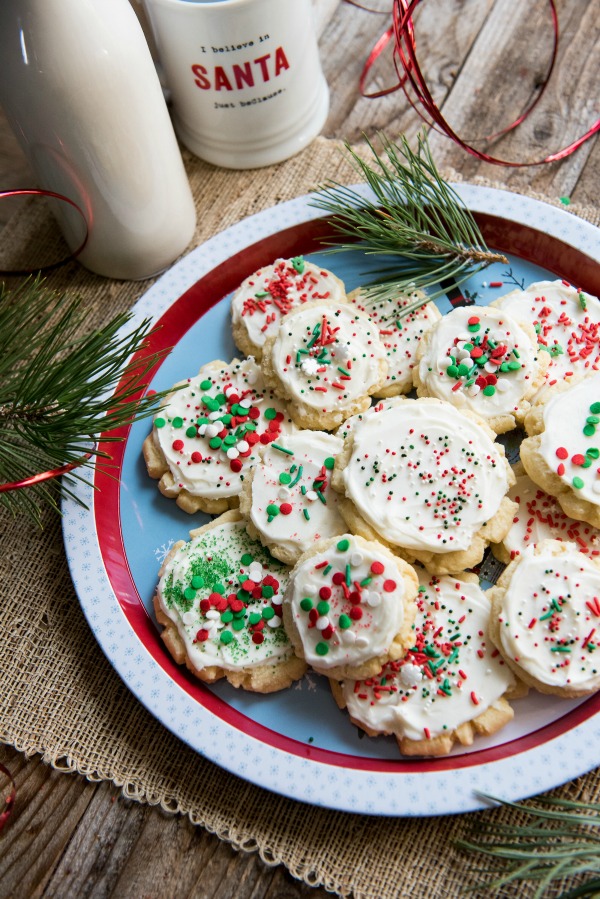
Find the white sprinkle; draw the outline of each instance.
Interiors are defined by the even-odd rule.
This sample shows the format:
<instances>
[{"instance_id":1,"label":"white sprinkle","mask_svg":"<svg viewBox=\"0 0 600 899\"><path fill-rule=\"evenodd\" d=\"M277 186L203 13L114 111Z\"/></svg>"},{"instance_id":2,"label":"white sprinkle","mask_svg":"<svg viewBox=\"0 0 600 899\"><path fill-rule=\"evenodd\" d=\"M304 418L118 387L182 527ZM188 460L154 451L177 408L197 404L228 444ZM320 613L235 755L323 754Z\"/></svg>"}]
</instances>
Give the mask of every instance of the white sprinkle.
<instances>
[{"instance_id":1,"label":"white sprinkle","mask_svg":"<svg viewBox=\"0 0 600 899\"><path fill-rule=\"evenodd\" d=\"M227 451L226 455L230 460L235 459L239 457L239 450L235 447L230 447Z\"/></svg>"},{"instance_id":2,"label":"white sprinkle","mask_svg":"<svg viewBox=\"0 0 600 899\"><path fill-rule=\"evenodd\" d=\"M271 628L275 628L279 627L282 623L282 618L276 615L267 621L267 626Z\"/></svg>"},{"instance_id":3,"label":"white sprinkle","mask_svg":"<svg viewBox=\"0 0 600 899\"><path fill-rule=\"evenodd\" d=\"M321 631L325 629L330 625L330 621L328 616L324 615L319 617L316 622L315 625L316 628Z\"/></svg>"},{"instance_id":4,"label":"white sprinkle","mask_svg":"<svg viewBox=\"0 0 600 899\"><path fill-rule=\"evenodd\" d=\"M354 551L351 555L350 562L352 566L357 566L361 564L364 558L363 554L359 551Z\"/></svg>"},{"instance_id":5,"label":"white sprinkle","mask_svg":"<svg viewBox=\"0 0 600 899\"><path fill-rule=\"evenodd\" d=\"M423 680L423 674L419 666L408 663L402 666L400 670L400 679L404 686L411 687L418 685Z\"/></svg>"},{"instance_id":6,"label":"white sprinkle","mask_svg":"<svg viewBox=\"0 0 600 899\"><path fill-rule=\"evenodd\" d=\"M237 447L240 453L242 453L248 451L250 447L249 443L245 440L241 440L237 442Z\"/></svg>"},{"instance_id":7,"label":"white sprinkle","mask_svg":"<svg viewBox=\"0 0 600 899\"><path fill-rule=\"evenodd\" d=\"M186 625L190 625L194 623L195 619L195 614L189 610L182 615L182 622Z\"/></svg>"},{"instance_id":8,"label":"white sprinkle","mask_svg":"<svg viewBox=\"0 0 600 899\"><path fill-rule=\"evenodd\" d=\"M215 609L209 609L206 613L206 618L209 620L216 620L220 618L220 612Z\"/></svg>"}]
</instances>

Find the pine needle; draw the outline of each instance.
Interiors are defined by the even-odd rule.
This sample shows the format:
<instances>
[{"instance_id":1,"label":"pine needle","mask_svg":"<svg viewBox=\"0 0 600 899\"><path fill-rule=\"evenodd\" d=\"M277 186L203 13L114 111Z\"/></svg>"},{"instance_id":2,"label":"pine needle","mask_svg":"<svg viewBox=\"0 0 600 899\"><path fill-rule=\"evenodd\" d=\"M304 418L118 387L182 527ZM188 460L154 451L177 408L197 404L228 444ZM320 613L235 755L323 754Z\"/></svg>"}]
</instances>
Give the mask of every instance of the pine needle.
<instances>
[{"instance_id":1,"label":"pine needle","mask_svg":"<svg viewBox=\"0 0 600 899\"><path fill-rule=\"evenodd\" d=\"M108 442L122 439L113 432L136 419L150 415L164 394L155 394L139 398L150 372L165 353L147 355L133 368L129 362L133 354L146 349L152 323L147 319L128 332L122 330L131 318L131 313L119 314L98 331L81 334L85 317L80 300L46 290L41 279L29 279L13 290L0 286L0 484L19 481L73 462L84 468L93 466L97 457L107 455L98 450L94 440L103 431ZM71 475L20 489L0 492L0 504L14 515L25 514L39 523L42 503L58 509L61 495L75 497L72 488L76 479L81 477L79 466Z\"/></svg>"},{"instance_id":2,"label":"pine needle","mask_svg":"<svg viewBox=\"0 0 600 899\"><path fill-rule=\"evenodd\" d=\"M488 249L473 216L450 185L443 180L436 167L424 136L419 136L417 152L413 152L405 138L396 145L383 135L379 135L384 153L378 153L372 143L365 137L372 159L366 162L346 143L345 148L353 165L374 194L374 200L367 200L356 190L329 179L320 189L312 205L328 213L328 222L337 235L325 243L333 245L329 252L356 250L358 244L369 255L386 256L385 265L374 273L374 279L362 288L366 304L392 300L420 289L430 291L430 300L442 294L441 281L450 277L458 284L493 262L507 262L506 257ZM396 317L402 317L423 303L422 301L398 310Z\"/></svg>"},{"instance_id":3,"label":"pine needle","mask_svg":"<svg viewBox=\"0 0 600 899\"><path fill-rule=\"evenodd\" d=\"M479 872L493 878L466 888L466 892L497 890L510 884L530 882L537 884L534 894L535 899L540 899L552 883L589 874L595 875L585 882L561 893L559 899L573 899L600 894L600 867L600 804L539 797L535 804L505 802L486 796L485 798L501 806L514 809L526 814L529 822L520 825L480 821L467 838L455 842L458 847L469 853L477 853L491 861L494 867Z\"/></svg>"}]
</instances>

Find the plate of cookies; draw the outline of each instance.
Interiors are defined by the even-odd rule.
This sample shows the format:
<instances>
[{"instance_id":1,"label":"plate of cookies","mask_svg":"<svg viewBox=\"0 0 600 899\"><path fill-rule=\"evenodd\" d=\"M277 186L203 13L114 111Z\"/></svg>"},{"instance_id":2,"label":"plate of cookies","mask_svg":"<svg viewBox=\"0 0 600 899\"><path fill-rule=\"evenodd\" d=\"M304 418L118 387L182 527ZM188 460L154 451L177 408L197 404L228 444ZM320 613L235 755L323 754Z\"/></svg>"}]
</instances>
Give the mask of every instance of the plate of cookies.
<instances>
[{"instance_id":1,"label":"plate of cookies","mask_svg":"<svg viewBox=\"0 0 600 899\"><path fill-rule=\"evenodd\" d=\"M359 248L332 254L324 242L332 233L308 195L243 220L192 251L154 284L134 307L134 324L150 317L158 326L149 339L152 352L172 348L153 372L149 389L167 393L152 419L136 421L110 449L113 459L75 488L87 508L66 500L63 533L73 579L85 615L103 650L129 689L164 725L199 753L241 777L293 799L343 811L404 816L448 814L484 808L488 795L512 801L542 792L592 769L600 760L600 268L600 231L563 209L505 191L461 184L455 190L475 217L488 245L507 256L458 286L448 280L434 302L418 292L372 303L364 290L379 264Z\"/></svg>"}]
</instances>

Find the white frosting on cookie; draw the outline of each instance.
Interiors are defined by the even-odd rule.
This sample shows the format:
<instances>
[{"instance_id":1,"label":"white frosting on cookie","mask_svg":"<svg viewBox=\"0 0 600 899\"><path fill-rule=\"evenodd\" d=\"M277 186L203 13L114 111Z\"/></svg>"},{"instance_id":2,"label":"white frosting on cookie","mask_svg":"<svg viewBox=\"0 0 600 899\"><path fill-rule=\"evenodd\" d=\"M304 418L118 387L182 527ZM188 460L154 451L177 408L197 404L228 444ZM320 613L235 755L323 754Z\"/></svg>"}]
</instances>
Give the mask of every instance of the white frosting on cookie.
<instances>
[{"instance_id":1,"label":"white frosting on cookie","mask_svg":"<svg viewBox=\"0 0 600 899\"><path fill-rule=\"evenodd\" d=\"M594 505L600 505L600 372L587 377L568 389L557 393L545 403L543 414L544 431L541 436L540 452L545 462L578 497Z\"/></svg>"},{"instance_id":2,"label":"white frosting on cookie","mask_svg":"<svg viewBox=\"0 0 600 899\"><path fill-rule=\"evenodd\" d=\"M448 404L425 399L404 401L375 415L370 415L354 429L352 455L343 472L345 491L365 520L388 541L402 547L441 553L467 549L476 533L497 511L508 488L509 472L501 447L492 440L481 426Z\"/></svg>"},{"instance_id":3,"label":"white frosting on cookie","mask_svg":"<svg viewBox=\"0 0 600 899\"><path fill-rule=\"evenodd\" d=\"M421 571L413 645L402 660L387 662L380 675L359 682L345 681L343 687L344 698L352 718L362 723L370 730L419 741L449 734L461 725L477 717L502 697L516 681L509 667L504 663L488 636L490 603L478 585L447 576L436 578Z\"/></svg>"},{"instance_id":4,"label":"white frosting on cookie","mask_svg":"<svg viewBox=\"0 0 600 899\"><path fill-rule=\"evenodd\" d=\"M550 540L526 549L515 562L514 572L502 598L498 619L501 652L538 681L551 687L564 687L597 689L600 684L600 648L597 644L600 634L600 569L572 544Z\"/></svg>"},{"instance_id":5,"label":"white frosting on cookie","mask_svg":"<svg viewBox=\"0 0 600 899\"><path fill-rule=\"evenodd\" d=\"M525 547L538 543L545 539L557 539L576 543L579 551L592 557L600 556L600 531L589 524L572 519L563 512L557 500L538 487L526 474L517 475L515 485L510 488L508 497L517 503L519 507L510 530L503 541L503 545L513 558L521 553Z\"/></svg>"},{"instance_id":6,"label":"white frosting on cookie","mask_svg":"<svg viewBox=\"0 0 600 899\"><path fill-rule=\"evenodd\" d=\"M282 403L264 384L260 367L251 358L241 361L235 359L229 364L217 361L203 366L198 375L190 379L184 387L173 392L154 418L153 437L163 453L177 485L194 495L212 499L228 498L239 494L244 474L258 461L258 447L276 440L282 434L296 430Z\"/></svg>"},{"instance_id":7,"label":"white frosting on cookie","mask_svg":"<svg viewBox=\"0 0 600 899\"><path fill-rule=\"evenodd\" d=\"M575 374L585 374L598 369L600 362L600 301L595 297L561 280L535 282L523 290L515 290L494 301L493 305L524 321L532 322L538 333L538 342L541 348L550 355L550 363L546 375L546 384L551 385Z\"/></svg>"},{"instance_id":8,"label":"white frosting on cookie","mask_svg":"<svg viewBox=\"0 0 600 899\"><path fill-rule=\"evenodd\" d=\"M482 417L488 419L508 414L514 416L522 411L524 399L533 394L536 380L541 376L536 346L528 334L513 316L492 307L460 307L451 311L442 318L431 332L419 362L418 370L422 389L429 395L449 402L458 407L470 409Z\"/></svg>"},{"instance_id":9,"label":"white frosting on cookie","mask_svg":"<svg viewBox=\"0 0 600 899\"><path fill-rule=\"evenodd\" d=\"M248 537L243 521L222 523L206 530L176 550L173 557L167 562L158 586L158 595L161 607L165 613L176 625L192 664L198 669L215 666L234 671L273 661L283 661L294 654L282 624L282 596L288 582L289 569L272 558L259 542Z\"/></svg>"},{"instance_id":10,"label":"white frosting on cookie","mask_svg":"<svg viewBox=\"0 0 600 899\"><path fill-rule=\"evenodd\" d=\"M319 411L330 411L352 406L359 398L368 396L381 379L381 367L386 357L386 351L378 336L377 328L366 316L351 305L318 304L292 312L280 326L272 348L272 365L286 392L291 398Z\"/></svg>"},{"instance_id":11,"label":"white frosting on cookie","mask_svg":"<svg viewBox=\"0 0 600 899\"><path fill-rule=\"evenodd\" d=\"M417 348L424 334L432 328L440 318L441 314L433 302L425 302L425 296L421 293L402 295L370 303L366 307L364 295L359 290L349 298L359 309L369 315L378 328L380 338L385 347L388 366L388 372L383 388L398 386L398 392L404 392L412 388L412 370L416 363Z\"/></svg>"},{"instance_id":12,"label":"white frosting on cookie","mask_svg":"<svg viewBox=\"0 0 600 899\"><path fill-rule=\"evenodd\" d=\"M233 325L243 324L252 343L257 347L262 347L266 339L277 331L282 317L303 303L329 299L337 303L345 298L345 293L342 283L329 272L305 260L301 256L291 259L277 259L272 265L264 266L246 279L235 292L231 305Z\"/></svg>"},{"instance_id":13,"label":"white frosting on cookie","mask_svg":"<svg viewBox=\"0 0 600 899\"><path fill-rule=\"evenodd\" d=\"M344 444L340 438L322 432L303 430L296 434L282 437L275 446L271 444L261 452L261 459L253 474L250 519L266 541L282 547L298 556L310 548L318 541L343 533L347 529L338 509L338 496L330 487L329 483L335 457Z\"/></svg>"},{"instance_id":14,"label":"white frosting on cookie","mask_svg":"<svg viewBox=\"0 0 600 899\"><path fill-rule=\"evenodd\" d=\"M327 547L299 562L293 570L283 602L289 607L300 637L306 661L316 669L325 670L340 666L356 666L385 653L401 630L405 617L406 589L402 573L389 554L382 552L376 543L363 541L345 533L339 540L332 540Z\"/></svg>"}]
</instances>

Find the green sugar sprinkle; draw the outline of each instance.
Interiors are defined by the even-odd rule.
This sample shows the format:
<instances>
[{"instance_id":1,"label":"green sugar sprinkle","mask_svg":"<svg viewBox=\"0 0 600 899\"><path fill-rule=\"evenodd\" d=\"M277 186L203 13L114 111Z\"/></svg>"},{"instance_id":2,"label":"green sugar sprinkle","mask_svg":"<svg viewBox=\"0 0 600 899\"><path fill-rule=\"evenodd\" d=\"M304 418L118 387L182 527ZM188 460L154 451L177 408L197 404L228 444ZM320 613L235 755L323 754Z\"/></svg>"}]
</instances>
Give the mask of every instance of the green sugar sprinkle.
<instances>
[{"instance_id":1,"label":"green sugar sprinkle","mask_svg":"<svg viewBox=\"0 0 600 899\"><path fill-rule=\"evenodd\" d=\"M220 635L220 642L226 645L230 644L234 638L232 632L228 630L223 630Z\"/></svg>"},{"instance_id":2,"label":"green sugar sprinkle","mask_svg":"<svg viewBox=\"0 0 600 899\"><path fill-rule=\"evenodd\" d=\"M206 379L201 381L200 385L200 389L204 391L205 391L209 390L212 386L212 382L210 379Z\"/></svg>"},{"instance_id":3,"label":"green sugar sprinkle","mask_svg":"<svg viewBox=\"0 0 600 899\"><path fill-rule=\"evenodd\" d=\"M327 643L321 641L315 645L315 650L318 655L323 656L327 655L329 651L329 647Z\"/></svg>"},{"instance_id":4,"label":"green sugar sprinkle","mask_svg":"<svg viewBox=\"0 0 600 899\"><path fill-rule=\"evenodd\" d=\"M338 624L341 629L347 629L351 626L352 622L350 618L346 613L342 613L338 620Z\"/></svg>"},{"instance_id":5,"label":"green sugar sprinkle","mask_svg":"<svg viewBox=\"0 0 600 899\"><path fill-rule=\"evenodd\" d=\"M341 539L337 544L337 549L342 552L346 552L349 549L350 543L348 539Z\"/></svg>"},{"instance_id":6,"label":"green sugar sprinkle","mask_svg":"<svg viewBox=\"0 0 600 899\"><path fill-rule=\"evenodd\" d=\"M303 611L310 611L313 607L313 602L311 598L305 596L300 602L300 606Z\"/></svg>"},{"instance_id":7,"label":"green sugar sprinkle","mask_svg":"<svg viewBox=\"0 0 600 899\"><path fill-rule=\"evenodd\" d=\"M334 468L335 460L333 457L327 457L324 461L324 466L327 470L331 470Z\"/></svg>"},{"instance_id":8,"label":"green sugar sprinkle","mask_svg":"<svg viewBox=\"0 0 600 899\"><path fill-rule=\"evenodd\" d=\"M154 424L157 428L161 428L165 426L166 425L166 421L164 418L160 417L154 420Z\"/></svg>"},{"instance_id":9,"label":"green sugar sprinkle","mask_svg":"<svg viewBox=\"0 0 600 899\"><path fill-rule=\"evenodd\" d=\"M584 481L580 478L576 476L576 477L573 478L572 485L577 489L582 489L584 485Z\"/></svg>"}]
</instances>

